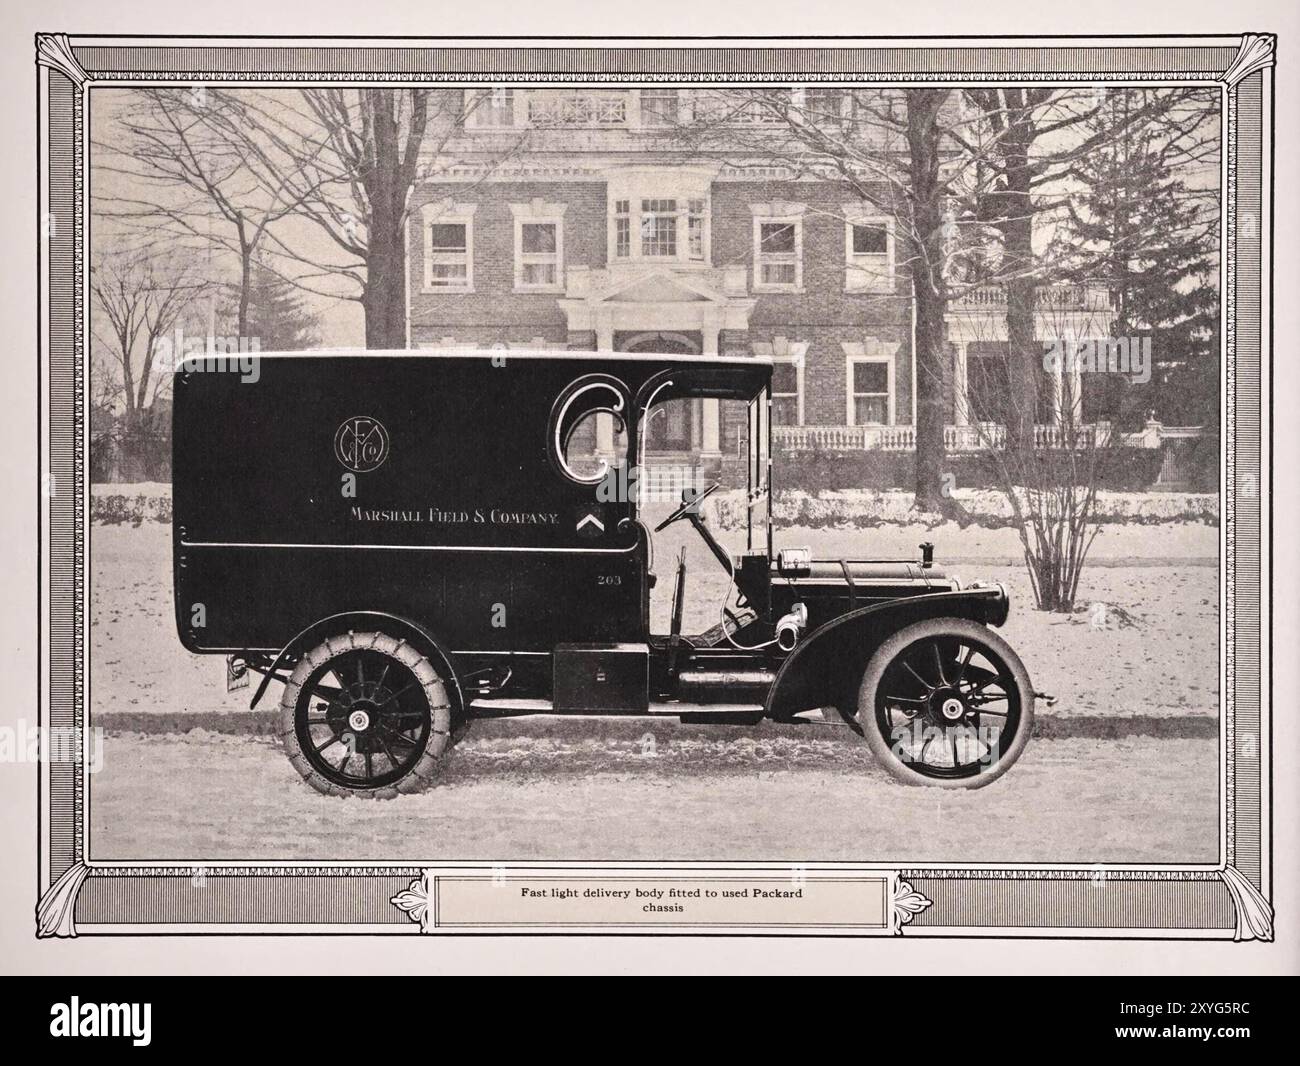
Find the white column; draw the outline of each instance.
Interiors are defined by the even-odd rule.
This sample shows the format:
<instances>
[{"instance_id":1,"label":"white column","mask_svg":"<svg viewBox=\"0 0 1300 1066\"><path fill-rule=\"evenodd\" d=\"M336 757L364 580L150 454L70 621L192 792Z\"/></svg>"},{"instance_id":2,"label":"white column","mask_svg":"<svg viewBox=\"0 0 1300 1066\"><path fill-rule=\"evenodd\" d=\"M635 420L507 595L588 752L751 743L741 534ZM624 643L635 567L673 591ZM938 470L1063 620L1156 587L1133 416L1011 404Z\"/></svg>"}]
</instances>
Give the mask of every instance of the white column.
<instances>
[{"instance_id":1,"label":"white column","mask_svg":"<svg viewBox=\"0 0 1300 1066\"><path fill-rule=\"evenodd\" d=\"M512 94L512 120L514 128L523 130L528 124L528 90L520 88L514 88Z\"/></svg>"},{"instance_id":2,"label":"white column","mask_svg":"<svg viewBox=\"0 0 1300 1066\"><path fill-rule=\"evenodd\" d=\"M702 431L701 454L706 457L716 457L721 454L720 439L720 401L715 398L707 398L702 401Z\"/></svg>"},{"instance_id":3,"label":"white column","mask_svg":"<svg viewBox=\"0 0 1300 1066\"><path fill-rule=\"evenodd\" d=\"M611 460L615 453L614 438L614 420L611 414L596 414L596 450L598 456ZM612 323L606 320L597 322L596 337L598 351L607 352L613 350L613 334ZM632 412L625 412L625 417L632 418Z\"/></svg>"},{"instance_id":4,"label":"white column","mask_svg":"<svg viewBox=\"0 0 1300 1066\"><path fill-rule=\"evenodd\" d=\"M702 456L711 458L721 456L720 435L720 400L713 398L705 398L702 402L702 431L701 452ZM702 328L702 354L715 356L719 355L720 324L706 320Z\"/></svg>"},{"instance_id":5,"label":"white column","mask_svg":"<svg viewBox=\"0 0 1300 1066\"><path fill-rule=\"evenodd\" d=\"M967 344L963 339L954 345L953 377L954 425L962 427L969 425L969 408L967 366Z\"/></svg>"},{"instance_id":6,"label":"white column","mask_svg":"<svg viewBox=\"0 0 1300 1066\"><path fill-rule=\"evenodd\" d=\"M1070 380L1070 392L1069 399L1070 409L1069 418L1071 423L1076 426L1080 425L1082 421L1082 379L1080 361L1076 356L1069 368Z\"/></svg>"},{"instance_id":7,"label":"white column","mask_svg":"<svg viewBox=\"0 0 1300 1066\"><path fill-rule=\"evenodd\" d=\"M1058 364L1053 369L1051 379L1051 419L1053 424L1058 426L1062 424L1064 415L1064 380L1062 367Z\"/></svg>"}]
</instances>

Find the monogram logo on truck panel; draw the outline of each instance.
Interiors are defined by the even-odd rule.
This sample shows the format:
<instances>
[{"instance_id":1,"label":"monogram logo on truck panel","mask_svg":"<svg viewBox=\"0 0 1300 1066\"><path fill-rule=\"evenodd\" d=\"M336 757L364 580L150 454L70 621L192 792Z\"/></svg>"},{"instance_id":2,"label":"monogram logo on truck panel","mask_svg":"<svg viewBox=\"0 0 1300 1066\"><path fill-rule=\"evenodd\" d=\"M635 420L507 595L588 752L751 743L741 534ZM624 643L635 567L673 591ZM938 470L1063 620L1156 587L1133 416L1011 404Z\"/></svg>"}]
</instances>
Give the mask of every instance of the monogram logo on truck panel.
<instances>
[{"instance_id":1,"label":"monogram logo on truck panel","mask_svg":"<svg viewBox=\"0 0 1300 1066\"><path fill-rule=\"evenodd\" d=\"M354 416L341 424L335 435L334 443L336 458L346 469L359 473L369 472L378 468L388 457L390 438L383 424L371 416Z\"/></svg>"}]
</instances>

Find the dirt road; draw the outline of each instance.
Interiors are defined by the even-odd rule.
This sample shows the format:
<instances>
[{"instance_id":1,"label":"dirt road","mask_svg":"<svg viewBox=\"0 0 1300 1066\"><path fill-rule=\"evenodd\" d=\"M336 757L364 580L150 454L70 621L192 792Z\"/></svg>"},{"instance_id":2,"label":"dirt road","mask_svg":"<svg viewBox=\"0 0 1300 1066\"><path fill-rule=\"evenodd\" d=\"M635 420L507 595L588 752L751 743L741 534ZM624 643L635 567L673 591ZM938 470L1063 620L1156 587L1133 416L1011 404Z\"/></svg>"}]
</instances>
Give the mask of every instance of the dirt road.
<instances>
[{"instance_id":1,"label":"dirt road","mask_svg":"<svg viewBox=\"0 0 1300 1066\"><path fill-rule=\"evenodd\" d=\"M863 742L843 728L766 725L756 731L656 723L649 733L568 721L557 737L544 720L492 724L485 737L471 731L454 749L438 785L427 793L386 802L322 797L303 784L272 740L196 733L171 737L108 736L103 769L91 781L91 856L102 859L320 859L349 860L698 859L810 861L1123 862L1213 861L1217 841L1216 745L1213 741L1161 739L1034 741L1008 775L981 791L957 793L901 786L874 766Z\"/></svg>"}]
</instances>

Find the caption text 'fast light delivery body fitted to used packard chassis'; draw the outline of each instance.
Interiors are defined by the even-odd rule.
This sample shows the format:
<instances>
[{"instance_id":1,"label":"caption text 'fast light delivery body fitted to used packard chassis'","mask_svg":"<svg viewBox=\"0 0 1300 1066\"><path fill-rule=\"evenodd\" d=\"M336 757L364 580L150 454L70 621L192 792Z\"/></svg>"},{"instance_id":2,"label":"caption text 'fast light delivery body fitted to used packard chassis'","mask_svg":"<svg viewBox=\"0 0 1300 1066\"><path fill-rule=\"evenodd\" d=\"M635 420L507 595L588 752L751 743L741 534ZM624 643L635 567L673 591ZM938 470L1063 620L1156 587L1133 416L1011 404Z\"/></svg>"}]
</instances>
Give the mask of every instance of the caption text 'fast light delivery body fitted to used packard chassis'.
<instances>
[{"instance_id":1,"label":"caption text 'fast light delivery body fitted to used packard chassis'","mask_svg":"<svg viewBox=\"0 0 1300 1066\"><path fill-rule=\"evenodd\" d=\"M896 779L944 787L977 787L995 779L1017 759L1032 731L1035 691L1018 656L996 633L1010 607L1001 585L962 586L934 565L928 543L917 561L815 560L806 548L772 552L771 363L758 358L487 351L258 353L256 374L237 373L233 357L195 356L174 373L174 604L181 641L190 652L228 655L228 679L262 673L254 707L273 678L284 684L279 735L297 771L321 793L392 797L430 784L458 725L475 717L530 713L669 716L685 721L801 721L818 711L841 716ZM650 531L635 487L645 459L648 420L657 405L693 397L745 404L747 548L733 555L715 538L702 505L720 485L682 491L682 503ZM686 555L677 562L669 633L652 633L653 535L678 520L690 523L728 576L730 590L716 626L699 635L682 634ZM603 437L608 454L591 462L592 440Z\"/></svg>"}]
</instances>

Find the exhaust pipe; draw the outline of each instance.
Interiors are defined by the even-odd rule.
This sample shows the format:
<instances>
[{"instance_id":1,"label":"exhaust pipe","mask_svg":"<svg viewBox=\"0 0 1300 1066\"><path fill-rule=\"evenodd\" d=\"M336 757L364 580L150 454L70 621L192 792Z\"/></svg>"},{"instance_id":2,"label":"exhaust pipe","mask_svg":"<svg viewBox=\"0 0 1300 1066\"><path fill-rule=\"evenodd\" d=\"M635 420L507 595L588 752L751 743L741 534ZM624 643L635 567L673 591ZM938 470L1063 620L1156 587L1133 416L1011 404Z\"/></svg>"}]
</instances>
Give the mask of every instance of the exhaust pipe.
<instances>
[{"instance_id":1,"label":"exhaust pipe","mask_svg":"<svg viewBox=\"0 0 1300 1066\"><path fill-rule=\"evenodd\" d=\"M785 652L792 651L800 639L807 625L808 615L805 603L799 602L794 605L790 611L779 619L776 625L776 638L778 646Z\"/></svg>"}]
</instances>

